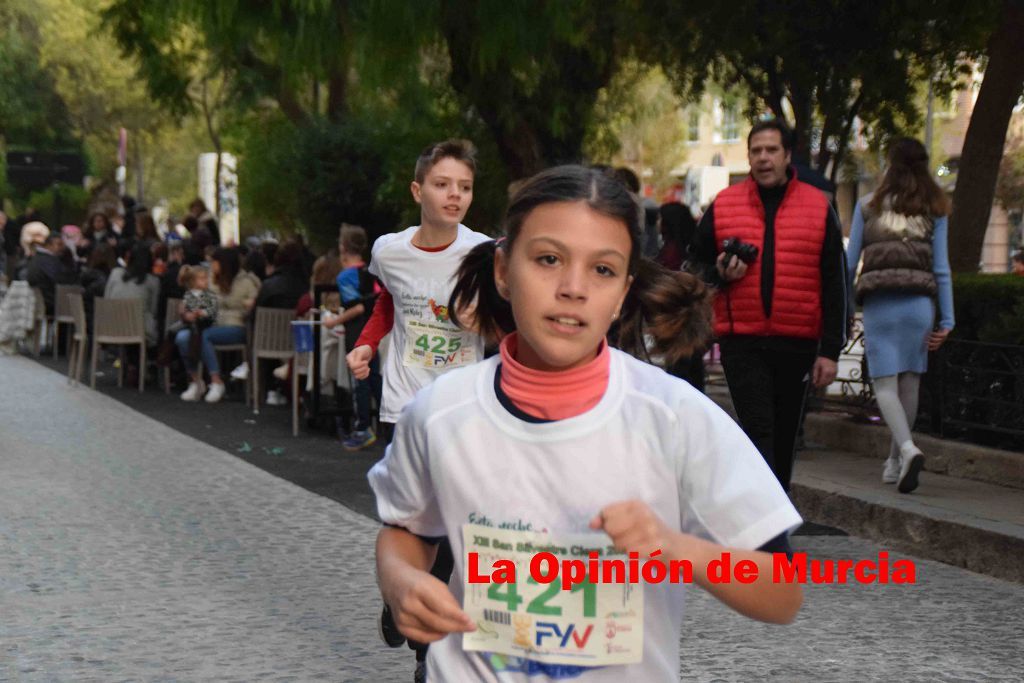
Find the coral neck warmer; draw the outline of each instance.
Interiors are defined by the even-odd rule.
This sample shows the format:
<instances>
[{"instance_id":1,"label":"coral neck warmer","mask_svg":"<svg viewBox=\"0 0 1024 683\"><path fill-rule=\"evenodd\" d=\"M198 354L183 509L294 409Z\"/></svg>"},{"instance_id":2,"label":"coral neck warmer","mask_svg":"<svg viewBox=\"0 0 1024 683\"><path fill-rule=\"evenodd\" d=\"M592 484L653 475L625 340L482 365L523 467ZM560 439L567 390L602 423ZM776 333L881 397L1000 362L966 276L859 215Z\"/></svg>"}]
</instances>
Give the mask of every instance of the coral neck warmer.
<instances>
[{"instance_id":1,"label":"coral neck warmer","mask_svg":"<svg viewBox=\"0 0 1024 683\"><path fill-rule=\"evenodd\" d=\"M504 338L499 346L502 363L500 379L500 390L510 399L514 406L531 416L546 420L562 420L582 414L595 406L604 394L608 384L610 368L610 354L607 343L603 341L595 358L582 366L568 370L551 372L531 369L515 360L519 339L515 332Z\"/></svg>"}]
</instances>

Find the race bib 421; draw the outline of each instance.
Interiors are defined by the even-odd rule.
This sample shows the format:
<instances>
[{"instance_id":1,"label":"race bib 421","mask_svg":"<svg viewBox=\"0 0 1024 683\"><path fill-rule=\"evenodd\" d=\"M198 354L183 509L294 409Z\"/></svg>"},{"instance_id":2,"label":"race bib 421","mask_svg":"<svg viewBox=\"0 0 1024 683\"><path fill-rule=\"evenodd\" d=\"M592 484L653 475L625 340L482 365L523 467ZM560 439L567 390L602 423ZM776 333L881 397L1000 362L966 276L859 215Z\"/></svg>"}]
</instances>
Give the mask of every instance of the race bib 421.
<instances>
[{"instance_id":1,"label":"race bib 421","mask_svg":"<svg viewBox=\"0 0 1024 683\"><path fill-rule=\"evenodd\" d=\"M500 653L551 664L598 666L636 663L643 660L643 587L638 584L582 580L572 582L571 588L562 580L549 580L556 561L577 560L587 564L595 555L606 561L626 560L626 556L611 549L609 538L603 534L576 534L554 535L467 524L462 527L466 561L463 610L476 622L477 630L463 634L463 650ZM516 570L492 573L493 567Z\"/></svg>"}]
</instances>

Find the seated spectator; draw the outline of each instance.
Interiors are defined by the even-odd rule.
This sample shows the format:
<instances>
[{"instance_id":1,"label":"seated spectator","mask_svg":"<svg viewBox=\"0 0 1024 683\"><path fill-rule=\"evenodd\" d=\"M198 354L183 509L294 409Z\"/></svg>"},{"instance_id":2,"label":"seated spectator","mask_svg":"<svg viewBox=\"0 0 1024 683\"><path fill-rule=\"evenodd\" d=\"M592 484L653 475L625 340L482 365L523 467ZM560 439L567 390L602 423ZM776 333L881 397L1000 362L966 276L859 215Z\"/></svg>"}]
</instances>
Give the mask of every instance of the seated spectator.
<instances>
[{"instance_id":1,"label":"seated spectator","mask_svg":"<svg viewBox=\"0 0 1024 683\"><path fill-rule=\"evenodd\" d=\"M211 272L218 301L218 310L215 324L201 332L200 358L210 374L211 384L207 392L197 365L189 362L189 348L192 332L186 329L179 331L174 340L191 378L190 384L180 397L186 401L196 401L205 394L205 402L214 403L220 401L223 397L225 390L215 346L219 344L240 344L246 341L245 317L253 307L260 283L256 277L242 270L239 253L236 249L220 247L214 251L211 261Z\"/></svg>"},{"instance_id":2,"label":"seated spectator","mask_svg":"<svg viewBox=\"0 0 1024 683\"><path fill-rule=\"evenodd\" d=\"M62 250L67 251L60 234L54 233L47 238L43 244L35 247L34 253L27 263L25 273L25 278L31 287L36 287L41 290L45 305L47 316L53 316L55 308L55 293L57 284L71 284L77 282L77 277L72 263L69 267L67 262L70 251L63 261L61 255Z\"/></svg>"},{"instance_id":3,"label":"seated spectator","mask_svg":"<svg viewBox=\"0 0 1024 683\"><path fill-rule=\"evenodd\" d=\"M261 249L257 248L249 251L245 258L244 269L257 277L262 283L268 276L268 264L265 255Z\"/></svg>"},{"instance_id":4,"label":"seated spectator","mask_svg":"<svg viewBox=\"0 0 1024 683\"><path fill-rule=\"evenodd\" d=\"M303 247L296 241L288 240L281 244L274 257L272 274L261 284L256 303L257 307L294 309L302 295L307 292L309 286L303 265Z\"/></svg>"},{"instance_id":5,"label":"seated spectator","mask_svg":"<svg viewBox=\"0 0 1024 683\"><path fill-rule=\"evenodd\" d=\"M82 233L82 237L77 246L77 255L81 258L87 260L92 250L100 243L105 243L112 246L116 239L110 219L103 212L95 212L89 218Z\"/></svg>"},{"instance_id":6,"label":"seated spectator","mask_svg":"<svg viewBox=\"0 0 1024 683\"><path fill-rule=\"evenodd\" d=\"M137 210L135 216L135 241L144 243L148 246L159 243L161 239L154 221L149 211L142 207L142 210Z\"/></svg>"},{"instance_id":7,"label":"seated spectator","mask_svg":"<svg viewBox=\"0 0 1024 683\"><path fill-rule=\"evenodd\" d=\"M114 250L106 241L101 241L92 248L85 266L80 273L79 282L83 288L83 303L86 313L87 327L90 335L92 334L95 297L103 297L107 281L111 272L116 266L116 258Z\"/></svg>"},{"instance_id":8,"label":"seated spectator","mask_svg":"<svg viewBox=\"0 0 1024 683\"><path fill-rule=\"evenodd\" d=\"M272 274L261 284L256 302L257 307L288 309L295 309L301 297L308 292L309 282L305 274L303 263L303 247L297 240L287 240L280 245L275 254ZM266 401L268 405L283 405L287 402L284 394L271 374L272 370L267 365L262 384L268 388Z\"/></svg>"},{"instance_id":9,"label":"seated spectator","mask_svg":"<svg viewBox=\"0 0 1024 683\"><path fill-rule=\"evenodd\" d=\"M9 269L14 273L14 279L23 280L27 279L28 262L35 253L36 249L48 240L50 233L49 228L41 222L35 221L25 224L20 233L19 241L19 247L15 264L9 265Z\"/></svg>"},{"instance_id":10,"label":"seated spectator","mask_svg":"<svg viewBox=\"0 0 1024 683\"><path fill-rule=\"evenodd\" d=\"M156 320L160 287L159 280L151 274L152 262L149 246L138 242L128 253L125 267L118 267L113 270L107 280L104 297L115 299L141 299L143 303L145 333L148 346L156 346L158 339L158 328Z\"/></svg>"},{"instance_id":11,"label":"seated spectator","mask_svg":"<svg viewBox=\"0 0 1024 683\"><path fill-rule=\"evenodd\" d=\"M209 211L202 199L196 197L189 206L189 217L193 219L195 227L190 227L188 221L186 224L194 238L200 239L206 245L220 246L221 242L217 220L213 213Z\"/></svg>"}]
</instances>

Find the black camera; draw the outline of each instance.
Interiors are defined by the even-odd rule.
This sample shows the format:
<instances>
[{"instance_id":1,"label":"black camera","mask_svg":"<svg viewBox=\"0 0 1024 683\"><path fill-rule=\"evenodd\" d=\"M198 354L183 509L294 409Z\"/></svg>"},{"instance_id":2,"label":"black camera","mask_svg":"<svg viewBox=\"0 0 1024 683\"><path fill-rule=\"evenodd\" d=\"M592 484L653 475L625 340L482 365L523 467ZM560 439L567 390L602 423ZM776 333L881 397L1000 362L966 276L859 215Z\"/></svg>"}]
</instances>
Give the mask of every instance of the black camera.
<instances>
[{"instance_id":1,"label":"black camera","mask_svg":"<svg viewBox=\"0 0 1024 683\"><path fill-rule=\"evenodd\" d=\"M722 252L730 256L735 256L748 265L752 263L757 259L759 252L758 247L752 244L745 243L736 237L723 240L722 245Z\"/></svg>"}]
</instances>

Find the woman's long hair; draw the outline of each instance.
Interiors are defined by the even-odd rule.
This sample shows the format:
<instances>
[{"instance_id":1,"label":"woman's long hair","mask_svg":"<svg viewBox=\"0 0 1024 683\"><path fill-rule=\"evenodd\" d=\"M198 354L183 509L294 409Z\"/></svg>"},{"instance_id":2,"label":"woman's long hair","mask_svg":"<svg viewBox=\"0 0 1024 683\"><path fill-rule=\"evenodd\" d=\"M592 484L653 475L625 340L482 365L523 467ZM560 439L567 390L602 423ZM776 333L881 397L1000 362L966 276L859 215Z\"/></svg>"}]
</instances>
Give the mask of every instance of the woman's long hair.
<instances>
[{"instance_id":1,"label":"woman's long hair","mask_svg":"<svg viewBox=\"0 0 1024 683\"><path fill-rule=\"evenodd\" d=\"M928 154L923 144L912 138L898 138L890 144L888 156L889 166L880 184L868 205L874 211L879 212L888 206L897 213L905 215L923 215L935 217L948 215L950 208L950 203L945 193L933 179L928 166Z\"/></svg>"},{"instance_id":2,"label":"woman's long hair","mask_svg":"<svg viewBox=\"0 0 1024 683\"><path fill-rule=\"evenodd\" d=\"M448 309L453 321L458 324L458 311L474 310L474 329L492 343L516 329L511 305L498 292L494 280L494 258L497 247L511 253L526 218L534 209L549 203L583 202L593 210L622 222L629 234L631 245L628 272L634 279L623 305L617 327L609 336L612 344L639 358L648 358L644 335L649 335L653 342L652 351L672 362L704 346L711 334L710 294L702 281L687 273L669 271L654 262L642 258L640 253L641 213L635 199L621 182L602 171L577 165L568 165L548 169L527 180L513 195L505 219L505 235L499 247L495 241L481 243L467 253L458 271Z\"/></svg>"},{"instance_id":3,"label":"woman's long hair","mask_svg":"<svg viewBox=\"0 0 1024 683\"><path fill-rule=\"evenodd\" d=\"M145 244L137 243L131 249L122 279L125 282L132 280L141 285L145 282L146 277L152 269L152 259L150 248Z\"/></svg>"},{"instance_id":4,"label":"woman's long hair","mask_svg":"<svg viewBox=\"0 0 1024 683\"><path fill-rule=\"evenodd\" d=\"M219 247L213 252L212 259L219 264L219 272L215 279L215 283L219 291L223 294L229 294L231 289L231 285L241 268L241 260L237 248Z\"/></svg>"}]
</instances>

